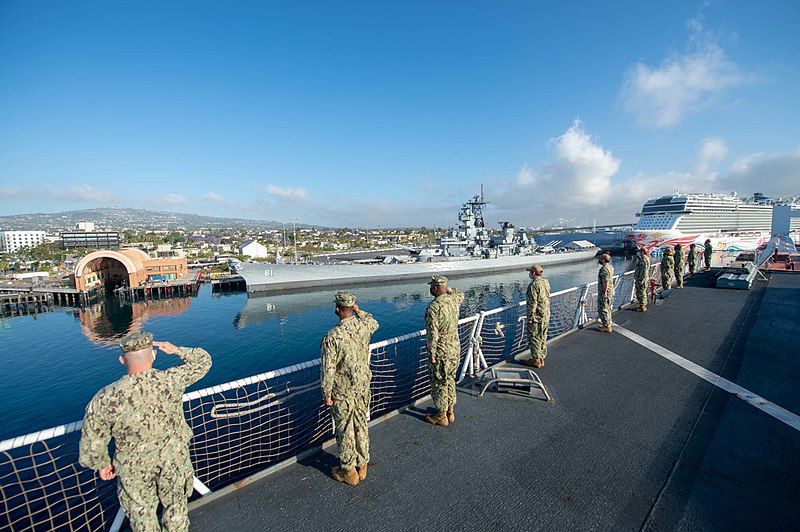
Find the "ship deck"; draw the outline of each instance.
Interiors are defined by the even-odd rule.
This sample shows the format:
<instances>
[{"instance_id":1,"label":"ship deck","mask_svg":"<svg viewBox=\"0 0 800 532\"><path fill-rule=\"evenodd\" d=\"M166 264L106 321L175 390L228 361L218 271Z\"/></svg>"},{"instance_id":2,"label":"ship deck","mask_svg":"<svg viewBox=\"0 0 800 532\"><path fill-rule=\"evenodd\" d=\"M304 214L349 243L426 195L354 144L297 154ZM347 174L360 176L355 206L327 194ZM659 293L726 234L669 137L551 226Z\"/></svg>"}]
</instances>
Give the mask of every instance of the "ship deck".
<instances>
[{"instance_id":1,"label":"ship deck","mask_svg":"<svg viewBox=\"0 0 800 532\"><path fill-rule=\"evenodd\" d=\"M377 422L370 430L372 459L367 479L354 488L333 481L329 472L337 462L334 445L270 474L191 503L192 530L614 530L791 530L800 520L800 412L798 338L800 334L800 275L773 273L769 282L756 281L750 291L714 289L711 274L700 274L643 314L624 310L613 315L617 330L609 335L585 328L551 343L546 367L537 371L554 399L550 402L517 394L490 392L478 399L476 388L466 384L459 391L456 422L448 428L432 426L421 420L429 401Z\"/></svg>"}]
</instances>

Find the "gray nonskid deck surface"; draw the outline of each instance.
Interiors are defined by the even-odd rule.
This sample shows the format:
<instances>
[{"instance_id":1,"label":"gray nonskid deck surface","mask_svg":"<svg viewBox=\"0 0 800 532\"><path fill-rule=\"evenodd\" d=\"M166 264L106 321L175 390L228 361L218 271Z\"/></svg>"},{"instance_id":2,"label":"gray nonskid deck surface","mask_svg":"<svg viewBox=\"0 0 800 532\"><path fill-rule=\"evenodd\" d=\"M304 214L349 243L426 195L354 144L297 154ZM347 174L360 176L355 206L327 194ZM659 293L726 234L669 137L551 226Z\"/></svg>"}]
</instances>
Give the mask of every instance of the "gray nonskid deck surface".
<instances>
[{"instance_id":1,"label":"gray nonskid deck surface","mask_svg":"<svg viewBox=\"0 0 800 532\"><path fill-rule=\"evenodd\" d=\"M371 429L372 460L368 479L354 488L332 481L328 472L336 464L335 447L191 511L192 530L625 530L638 529L667 530L789 530L800 520L796 505L800 483L800 433L619 334L605 334L586 329L551 344L546 367L538 371L553 396L554 403L491 392L478 399L470 389L460 391L456 423L447 428L430 426L420 419L425 408L395 416ZM623 310L614 315L614 322L798 414L800 402L796 391L800 370L796 340L800 331L800 276L774 276L769 284L758 281L751 292L713 289L707 276L700 276L644 314Z\"/></svg>"}]
</instances>

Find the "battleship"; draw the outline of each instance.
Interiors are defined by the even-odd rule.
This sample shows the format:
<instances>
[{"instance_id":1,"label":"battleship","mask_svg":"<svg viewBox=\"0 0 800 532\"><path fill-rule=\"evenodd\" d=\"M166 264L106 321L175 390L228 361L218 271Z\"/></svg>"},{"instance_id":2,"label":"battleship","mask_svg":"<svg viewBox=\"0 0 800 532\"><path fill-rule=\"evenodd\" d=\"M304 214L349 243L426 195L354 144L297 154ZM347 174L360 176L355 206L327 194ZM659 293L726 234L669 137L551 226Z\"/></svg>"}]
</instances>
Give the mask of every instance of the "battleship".
<instances>
[{"instance_id":1,"label":"battleship","mask_svg":"<svg viewBox=\"0 0 800 532\"><path fill-rule=\"evenodd\" d=\"M343 285L360 285L374 283L394 282L424 278L439 274L450 276L466 276L512 270L530 266L535 263L545 266L588 260L596 256L599 248L585 241L572 242L562 247L536 245L523 228L517 229L511 222L500 222L500 233L491 235L484 222L483 209L487 203L481 194L464 203L459 213L459 226L437 240L437 245L411 249L406 256L385 256L369 261L355 261L348 263L274 263L238 262L231 266L245 281L248 293L264 292Z\"/></svg>"}]
</instances>

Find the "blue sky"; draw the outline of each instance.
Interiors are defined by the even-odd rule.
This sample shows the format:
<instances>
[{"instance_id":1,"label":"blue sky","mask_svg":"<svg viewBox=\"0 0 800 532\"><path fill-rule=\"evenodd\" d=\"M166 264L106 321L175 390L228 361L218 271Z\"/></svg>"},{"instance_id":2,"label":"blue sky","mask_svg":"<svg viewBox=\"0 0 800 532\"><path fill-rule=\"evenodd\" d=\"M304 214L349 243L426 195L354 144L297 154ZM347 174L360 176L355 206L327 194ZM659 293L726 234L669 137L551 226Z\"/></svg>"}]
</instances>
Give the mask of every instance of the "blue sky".
<instances>
[{"instance_id":1,"label":"blue sky","mask_svg":"<svg viewBox=\"0 0 800 532\"><path fill-rule=\"evenodd\" d=\"M117 2L1 0L0 5L0 215L120 206L193 213L351 227L453 226L459 205L484 187L489 224L504 219L525 227L563 220L569 224L630 222L647 197L679 191L800 194L800 36L800 3L793 1L641 2L471 2L467 1L339 2Z\"/></svg>"}]
</instances>

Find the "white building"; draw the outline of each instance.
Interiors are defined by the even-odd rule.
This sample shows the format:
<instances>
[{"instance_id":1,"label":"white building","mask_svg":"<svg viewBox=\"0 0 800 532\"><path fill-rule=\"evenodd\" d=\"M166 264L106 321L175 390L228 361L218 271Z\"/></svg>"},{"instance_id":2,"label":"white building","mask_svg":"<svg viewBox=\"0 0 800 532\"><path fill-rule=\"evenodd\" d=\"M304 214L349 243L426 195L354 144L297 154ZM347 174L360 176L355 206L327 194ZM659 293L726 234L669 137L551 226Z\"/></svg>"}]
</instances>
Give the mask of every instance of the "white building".
<instances>
[{"instance_id":1,"label":"white building","mask_svg":"<svg viewBox=\"0 0 800 532\"><path fill-rule=\"evenodd\" d=\"M261 244L254 240L239 247L239 252L241 255L248 256L254 258L267 258L267 248Z\"/></svg>"},{"instance_id":2,"label":"white building","mask_svg":"<svg viewBox=\"0 0 800 532\"><path fill-rule=\"evenodd\" d=\"M93 222L85 221L80 221L76 224L75 229L81 231L91 232L95 231L95 225Z\"/></svg>"},{"instance_id":3,"label":"white building","mask_svg":"<svg viewBox=\"0 0 800 532\"><path fill-rule=\"evenodd\" d=\"M0 234L0 252L12 253L24 247L35 247L45 242L45 231L2 231Z\"/></svg>"}]
</instances>

